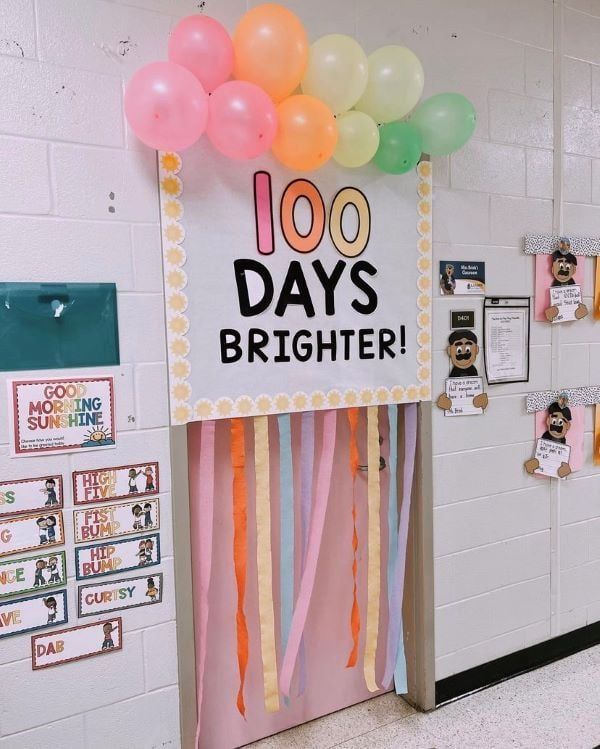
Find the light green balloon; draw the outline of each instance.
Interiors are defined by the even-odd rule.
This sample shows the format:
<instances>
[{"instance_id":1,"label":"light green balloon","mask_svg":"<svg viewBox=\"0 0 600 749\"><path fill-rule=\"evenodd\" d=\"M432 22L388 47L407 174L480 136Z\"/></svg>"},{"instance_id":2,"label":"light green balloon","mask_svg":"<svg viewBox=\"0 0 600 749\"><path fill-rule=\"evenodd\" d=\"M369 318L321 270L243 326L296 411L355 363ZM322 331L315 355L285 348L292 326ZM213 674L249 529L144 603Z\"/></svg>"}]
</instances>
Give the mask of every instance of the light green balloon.
<instances>
[{"instance_id":1,"label":"light green balloon","mask_svg":"<svg viewBox=\"0 0 600 749\"><path fill-rule=\"evenodd\" d=\"M409 48L393 45L388 45L377 50L368 57L369 71L369 80L364 93L354 108L369 114L377 123L388 123L405 117L417 104L422 94L424 85L424 70L418 57Z\"/></svg>"},{"instance_id":2,"label":"light green balloon","mask_svg":"<svg viewBox=\"0 0 600 749\"><path fill-rule=\"evenodd\" d=\"M415 110L411 116L410 121L421 133L423 144L423 152L435 157L449 154L463 147L473 135L476 125L476 112L474 107L468 99L459 93L443 93L434 96L422 102Z\"/></svg>"},{"instance_id":3,"label":"light green balloon","mask_svg":"<svg viewBox=\"0 0 600 749\"><path fill-rule=\"evenodd\" d=\"M368 62L367 57L360 45L351 37L339 34L331 34L320 38L310 46L307 68L301 83L302 92L320 99L332 110L335 115L347 111L353 107L365 91L368 79Z\"/></svg>"},{"instance_id":4,"label":"light green balloon","mask_svg":"<svg viewBox=\"0 0 600 749\"><path fill-rule=\"evenodd\" d=\"M415 168L419 161L422 153L421 142L421 137L418 131L412 124L405 122L394 122L383 125L380 129L380 144L373 161L382 171L392 174L403 174Z\"/></svg>"},{"instance_id":5,"label":"light green balloon","mask_svg":"<svg viewBox=\"0 0 600 749\"><path fill-rule=\"evenodd\" d=\"M371 161L377 151L380 142L379 129L373 119L364 113L356 111L351 111L340 115L335 119L338 131L338 140L336 150L333 156L334 160L342 166L350 168L360 167Z\"/></svg>"}]
</instances>

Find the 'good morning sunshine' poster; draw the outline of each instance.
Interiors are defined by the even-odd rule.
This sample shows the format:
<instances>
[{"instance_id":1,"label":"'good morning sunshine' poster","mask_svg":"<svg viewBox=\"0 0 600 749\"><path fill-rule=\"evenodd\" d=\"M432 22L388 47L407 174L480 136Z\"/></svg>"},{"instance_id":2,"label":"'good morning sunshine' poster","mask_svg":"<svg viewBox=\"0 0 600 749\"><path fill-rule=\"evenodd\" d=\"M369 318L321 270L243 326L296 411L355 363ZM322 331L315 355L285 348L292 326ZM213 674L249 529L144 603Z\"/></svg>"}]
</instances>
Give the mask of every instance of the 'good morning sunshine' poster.
<instances>
[{"instance_id":1,"label":"'good morning sunshine' poster","mask_svg":"<svg viewBox=\"0 0 600 749\"><path fill-rule=\"evenodd\" d=\"M11 451L13 456L25 456L48 452L63 453L79 450L115 448L114 379L107 377L18 381L9 381L9 414L11 421Z\"/></svg>"}]
</instances>

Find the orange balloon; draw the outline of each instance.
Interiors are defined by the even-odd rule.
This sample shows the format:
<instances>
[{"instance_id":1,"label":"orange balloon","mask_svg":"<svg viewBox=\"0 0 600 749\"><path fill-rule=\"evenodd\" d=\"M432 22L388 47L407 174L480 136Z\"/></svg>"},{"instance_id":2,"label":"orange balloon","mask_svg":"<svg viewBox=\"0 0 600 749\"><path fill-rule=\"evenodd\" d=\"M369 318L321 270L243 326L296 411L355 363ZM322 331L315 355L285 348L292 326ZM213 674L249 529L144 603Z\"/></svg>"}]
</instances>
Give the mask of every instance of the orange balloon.
<instances>
[{"instance_id":1,"label":"orange balloon","mask_svg":"<svg viewBox=\"0 0 600 749\"><path fill-rule=\"evenodd\" d=\"M308 95L295 95L280 103L277 108L279 123L278 131L272 146L273 155L288 168L301 171L308 171L318 169L330 159L337 145L338 133L334 116L331 110L320 100Z\"/></svg>"},{"instance_id":2,"label":"orange balloon","mask_svg":"<svg viewBox=\"0 0 600 749\"><path fill-rule=\"evenodd\" d=\"M241 19L233 35L234 53L234 77L241 80L249 81L263 88L276 103L289 96L298 86L307 67L309 43L304 27L298 17L285 7L272 3L266 3L250 10Z\"/></svg>"}]
</instances>

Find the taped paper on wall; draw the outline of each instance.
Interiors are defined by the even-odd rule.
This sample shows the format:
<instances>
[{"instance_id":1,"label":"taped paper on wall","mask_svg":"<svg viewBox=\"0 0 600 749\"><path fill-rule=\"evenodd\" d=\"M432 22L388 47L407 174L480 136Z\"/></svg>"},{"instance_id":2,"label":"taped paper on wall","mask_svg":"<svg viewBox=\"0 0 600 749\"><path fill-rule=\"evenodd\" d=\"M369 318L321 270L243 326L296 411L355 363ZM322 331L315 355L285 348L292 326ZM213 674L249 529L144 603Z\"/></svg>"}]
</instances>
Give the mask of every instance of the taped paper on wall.
<instances>
[{"instance_id":1,"label":"taped paper on wall","mask_svg":"<svg viewBox=\"0 0 600 749\"><path fill-rule=\"evenodd\" d=\"M59 509L63 508L63 490L62 475L49 475L44 477L23 479L0 482L0 517L34 512L48 508Z\"/></svg>"},{"instance_id":2,"label":"taped paper on wall","mask_svg":"<svg viewBox=\"0 0 600 749\"><path fill-rule=\"evenodd\" d=\"M57 631L44 635L33 636L31 641L32 653L32 668L35 670L74 661L93 656L111 653L122 649L122 619L118 617L94 623Z\"/></svg>"}]
</instances>

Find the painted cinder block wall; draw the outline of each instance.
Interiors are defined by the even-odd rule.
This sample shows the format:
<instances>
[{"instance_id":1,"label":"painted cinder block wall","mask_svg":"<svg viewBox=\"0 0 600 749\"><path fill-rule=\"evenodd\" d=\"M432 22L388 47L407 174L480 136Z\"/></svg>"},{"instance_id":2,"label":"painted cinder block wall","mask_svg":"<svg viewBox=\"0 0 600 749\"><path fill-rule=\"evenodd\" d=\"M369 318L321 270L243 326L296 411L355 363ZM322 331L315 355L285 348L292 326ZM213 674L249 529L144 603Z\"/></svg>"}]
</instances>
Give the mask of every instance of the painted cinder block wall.
<instances>
[{"instance_id":1,"label":"painted cinder block wall","mask_svg":"<svg viewBox=\"0 0 600 749\"><path fill-rule=\"evenodd\" d=\"M165 602L146 615L143 610L126 612L124 652L31 674L27 636L3 640L0 650L0 683L7 685L0 708L0 748L179 746L178 701L170 518L167 379L161 288L160 240L153 157L127 132L122 113L123 83L140 64L165 56L168 31L177 18L203 8L231 28L248 5L244 0L4 0L0 5L0 77L3 94L0 110L0 251L3 280L117 281L123 362L116 374L119 447L109 454L119 463L157 458L161 463L161 531L167 587ZM420 55L427 72L427 92L463 90L478 106L479 124L475 139L461 154L435 162L435 256L487 261L490 293L533 294L533 263L520 252L521 236L527 231L550 232L563 213L563 232L596 234L600 231L600 112L600 0L569 0L563 4L564 30L555 36L555 4L550 0L327 0L291 0L285 3L301 15L312 38L335 31L355 35L368 51L387 43L405 43ZM553 333L542 323L532 325L531 383L492 388L489 411L484 418L450 419L434 413L436 676L440 678L600 618L600 471L591 465L591 412L588 416L586 468L553 491L547 482L527 477L520 466L533 448L533 419L525 414L523 394L529 389L596 384L600 374L600 324L589 320ZM440 391L448 368L444 350L451 308L464 306L449 299L435 299L434 387ZM63 472L106 463L109 453L36 459L42 471ZM29 470L25 461L8 460L6 420L0 419L0 470L11 478ZM563 128L555 128L554 95L564 111ZM554 147L564 190L554 191ZM593 264L587 263L586 296L591 304ZM0 413L6 413L5 388L0 382ZM70 581L69 604L74 611L74 581ZM561 69L564 80L561 95L555 79Z\"/></svg>"}]
</instances>

